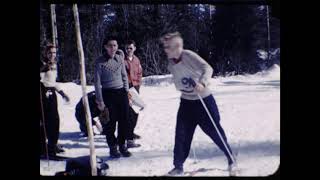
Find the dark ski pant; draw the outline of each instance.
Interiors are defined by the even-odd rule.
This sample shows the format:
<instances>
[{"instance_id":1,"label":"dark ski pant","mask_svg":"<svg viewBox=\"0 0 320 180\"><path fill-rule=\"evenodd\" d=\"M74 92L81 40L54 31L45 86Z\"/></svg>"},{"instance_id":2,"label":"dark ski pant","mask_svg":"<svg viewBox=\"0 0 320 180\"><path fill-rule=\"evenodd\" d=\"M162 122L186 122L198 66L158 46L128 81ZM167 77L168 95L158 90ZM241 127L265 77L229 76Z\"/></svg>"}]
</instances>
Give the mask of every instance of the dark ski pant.
<instances>
[{"instance_id":1,"label":"dark ski pant","mask_svg":"<svg viewBox=\"0 0 320 180\"><path fill-rule=\"evenodd\" d=\"M136 113L130 105L129 110L129 125L128 140L133 140L134 134L134 130L136 126L138 118L138 115L140 115ZM133 86L137 91L139 93L140 86ZM129 85L130 89L132 86L133 85Z\"/></svg>"},{"instance_id":2,"label":"dark ski pant","mask_svg":"<svg viewBox=\"0 0 320 180\"><path fill-rule=\"evenodd\" d=\"M124 88L120 88L122 89L102 89L102 93L104 102L106 106L109 110L110 120L103 128L104 132L106 135L107 142L109 147L114 146L118 144L120 145L124 145L127 138L128 130L129 130L128 121L129 106L128 95ZM118 126L118 135L119 136L115 137L116 124L118 123L117 128Z\"/></svg>"},{"instance_id":3,"label":"dark ski pant","mask_svg":"<svg viewBox=\"0 0 320 180\"><path fill-rule=\"evenodd\" d=\"M60 119L59 117L57 99L55 88L46 87L42 86L44 87L44 92L42 95L44 115L44 120L45 130L48 141L48 148L49 152L54 152L54 150L58 142L59 136ZM42 134L44 134L43 131Z\"/></svg>"},{"instance_id":4,"label":"dark ski pant","mask_svg":"<svg viewBox=\"0 0 320 180\"><path fill-rule=\"evenodd\" d=\"M87 133L86 118L84 110L79 110L81 109L76 108L75 116L77 121L78 121L79 125L79 127L81 131L82 132L86 134L89 134ZM90 111L92 120L92 125L95 125L95 121L92 119L95 117L93 117L91 112ZM81 106L82 108L84 107L82 106Z\"/></svg>"},{"instance_id":5,"label":"dark ski pant","mask_svg":"<svg viewBox=\"0 0 320 180\"><path fill-rule=\"evenodd\" d=\"M40 123L40 155L44 155L46 151L46 145L45 132L44 127L41 121L42 121L42 117L41 116Z\"/></svg>"},{"instance_id":6,"label":"dark ski pant","mask_svg":"<svg viewBox=\"0 0 320 180\"><path fill-rule=\"evenodd\" d=\"M174 167L183 167L183 163L184 163L189 154L191 144L194 132L197 125L203 130L224 153L227 157L229 164L232 162L231 158L228 153L219 136L215 129L200 100L191 100L181 99L177 117L176 132L175 136L174 157ZM227 142L227 139L223 130L220 124L220 117L217 105L212 95L211 95L203 99L222 136L226 144L231 153L232 153L231 149Z\"/></svg>"}]
</instances>

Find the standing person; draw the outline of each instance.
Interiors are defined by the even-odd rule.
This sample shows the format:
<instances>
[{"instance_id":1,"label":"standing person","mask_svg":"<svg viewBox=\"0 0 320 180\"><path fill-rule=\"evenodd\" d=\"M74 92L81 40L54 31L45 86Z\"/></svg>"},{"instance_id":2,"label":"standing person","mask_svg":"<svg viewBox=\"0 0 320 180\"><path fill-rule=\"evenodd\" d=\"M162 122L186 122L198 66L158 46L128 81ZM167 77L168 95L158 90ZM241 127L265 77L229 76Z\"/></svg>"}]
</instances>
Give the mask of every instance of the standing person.
<instances>
[{"instance_id":1,"label":"standing person","mask_svg":"<svg viewBox=\"0 0 320 180\"><path fill-rule=\"evenodd\" d=\"M175 136L174 157L173 163L175 167L168 173L171 175L183 174L183 164L188 156L194 132L197 125L213 140L224 153L226 156L228 161L229 169L235 167L235 162L232 161L232 158L229 154L221 139L216 131L197 94L199 94L208 108L212 117L224 139L229 150L232 153L230 146L228 145L226 136L220 124L220 115L215 100L208 87L210 78L212 77L213 70L209 64L197 54L190 50L183 49L183 40L179 32L165 34L161 39L162 42L169 61L168 66L168 70L172 73L175 86L181 93L180 105L177 116L177 120Z\"/></svg>"},{"instance_id":2,"label":"standing person","mask_svg":"<svg viewBox=\"0 0 320 180\"><path fill-rule=\"evenodd\" d=\"M103 126L104 131L110 151L110 156L114 158L119 158L121 154L125 157L131 156L131 153L129 152L125 143L127 135L129 129L128 125L129 99L129 88L127 75L125 67L124 58L124 54L122 50L118 50L118 45L117 41L115 37L107 37L103 42L103 47L104 51L103 56L98 57L95 63L94 78L95 89L98 108L102 111L106 107L108 108L110 117L110 121L107 126ZM116 129L116 128L118 122L118 135L116 138L114 134Z\"/></svg>"},{"instance_id":3,"label":"standing person","mask_svg":"<svg viewBox=\"0 0 320 180\"><path fill-rule=\"evenodd\" d=\"M101 125L99 122L100 121L95 121L94 118L100 116L103 112L100 111L97 106L96 99L95 91L92 91L87 94L89 104L89 108L92 120L92 125L97 127L100 132L102 132ZM81 98L79 102L77 104L75 110L75 116L77 121L78 121L81 134L80 136L84 137L88 137L86 122L85 110L84 109L82 98Z\"/></svg>"},{"instance_id":4,"label":"standing person","mask_svg":"<svg viewBox=\"0 0 320 180\"><path fill-rule=\"evenodd\" d=\"M56 52L57 50L55 46L51 44L48 44L45 49L45 56L43 60L40 64L41 90L42 88L42 107L44 115L44 119L45 123L44 122L47 137L48 141L48 150L49 156L53 158L56 157L56 153L64 152L64 149L60 146L58 144L59 135L60 121L58 110L58 105L57 100L56 91L62 96L65 101L69 102L69 98L63 91L56 82L57 75L57 71Z\"/></svg>"},{"instance_id":5,"label":"standing person","mask_svg":"<svg viewBox=\"0 0 320 180\"><path fill-rule=\"evenodd\" d=\"M132 40L130 40L126 42L125 47L126 54L125 59L126 68L128 76L129 88L134 87L137 91L139 93L140 88L142 80L142 69L139 58L133 53L136 51L136 43ZM136 126L138 118L138 113L137 113L133 110L131 106L130 105L129 112L129 131L127 143L127 147L130 148L139 147L142 145L135 143L134 139L140 139L141 137L133 132Z\"/></svg>"}]
</instances>

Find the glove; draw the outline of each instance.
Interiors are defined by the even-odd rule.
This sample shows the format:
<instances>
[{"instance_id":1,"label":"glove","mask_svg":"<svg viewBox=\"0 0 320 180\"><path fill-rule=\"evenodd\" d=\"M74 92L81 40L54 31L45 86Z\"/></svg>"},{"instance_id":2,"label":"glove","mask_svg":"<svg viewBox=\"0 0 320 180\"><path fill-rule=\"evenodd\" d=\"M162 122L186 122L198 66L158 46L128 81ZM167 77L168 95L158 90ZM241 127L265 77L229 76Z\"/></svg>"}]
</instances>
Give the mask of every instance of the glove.
<instances>
[{"instance_id":1,"label":"glove","mask_svg":"<svg viewBox=\"0 0 320 180\"><path fill-rule=\"evenodd\" d=\"M202 83L196 83L196 86L194 87L197 92L199 92L203 91L205 87L204 86Z\"/></svg>"},{"instance_id":2,"label":"glove","mask_svg":"<svg viewBox=\"0 0 320 180\"><path fill-rule=\"evenodd\" d=\"M63 97L63 99L67 102L71 101L70 100L70 98L61 90L57 92Z\"/></svg>"},{"instance_id":3,"label":"glove","mask_svg":"<svg viewBox=\"0 0 320 180\"><path fill-rule=\"evenodd\" d=\"M105 107L105 106L104 102L100 102L96 100L97 108L101 111L103 111Z\"/></svg>"},{"instance_id":4,"label":"glove","mask_svg":"<svg viewBox=\"0 0 320 180\"><path fill-rule=\"evenodd\" d=\"M65 94L64 99L66 102L70 102L70 98L66 95Z\"/></svg>"},{"instance_id":5,"label":"glove","mask_svg":"<svg viewBox=\"0 0 320 180\"><path fill-rule=\"evenodd\" d=\"M132 98L132 96L130 92L128 92L128 99L131 100Z\"/></svg>"},{"instance_id":6,"label":"glove","mask_svg":"<svg viewBox=\"0 0 320 180\"><path fill-rule=\"evenodd\" d=\"M105 107L103 111L102 110L99 116L99 119L101 123L101 124L106 125L110 120L109 112L108 108Z\"/></svg>"}]
</instances>

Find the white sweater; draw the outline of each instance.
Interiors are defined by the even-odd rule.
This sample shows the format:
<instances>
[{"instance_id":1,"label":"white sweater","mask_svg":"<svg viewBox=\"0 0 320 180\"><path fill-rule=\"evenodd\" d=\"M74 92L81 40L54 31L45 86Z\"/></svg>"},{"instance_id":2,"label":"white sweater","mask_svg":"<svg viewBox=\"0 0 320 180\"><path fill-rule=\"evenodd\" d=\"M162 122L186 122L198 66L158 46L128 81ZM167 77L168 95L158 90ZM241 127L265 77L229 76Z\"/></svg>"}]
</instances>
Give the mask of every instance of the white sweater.
<instances>
[{"instance_id":1,"label":"white sweater","mask_svg":"<svg viewBox=\"0 0 320 180\"><path fill-rule=\"evenodd\" d=\"M181 56L181 61L176 64L171 60L169 60L168 69L173 75L173 79L176 89L182 92L181 98L189 100L198 100L197 91L196 93L192 84L192 80L196 82L202 83L206 88L198 94L203 98L208 97L211 93L208 87L209 83L209 79L210 79L213 73L213 69L206 61L193 51L189 50L183 50Z\"/></svg>"},{"instance_id":2,"label":"white sweater","mask_svg":"<svg viewBox=\"0 0 320 180\"><path fill-rule=\"evenodd\" d=\"M57 91L60 91L61 89L59 85L56 81L57 75L56 65L57 64L53 65L53 69L49 70L46 72L41 72L40 74L41 80L40 80L44 85L46 87L52 87L56 88Z\"/></svg>"}]
</instances>

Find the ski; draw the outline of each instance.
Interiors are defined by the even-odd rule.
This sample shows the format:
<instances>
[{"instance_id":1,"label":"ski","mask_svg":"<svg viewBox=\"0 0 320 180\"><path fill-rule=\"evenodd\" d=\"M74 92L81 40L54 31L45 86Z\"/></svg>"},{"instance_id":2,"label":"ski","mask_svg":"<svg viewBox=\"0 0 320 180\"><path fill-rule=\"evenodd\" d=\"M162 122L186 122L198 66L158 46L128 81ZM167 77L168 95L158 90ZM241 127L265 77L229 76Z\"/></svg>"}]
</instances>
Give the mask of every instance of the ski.
<instances>
[{"instance_id":1,"label":"ski","mask_svg":"<svg viewBox=\"0 0 320 180\"><path fill-rule=\"evenodd\" d=\"M53 156L49 156L48 158L44 155L39 157L41 158L39 159L43 160L47 160L48 159L54 161L64 161L70 159L70 157L60 156L57 155Z\"/></svg>"},{"instance_id":2,"label":"ski","mask_svg":"<svg viewBox=\"0 0 320 180\"><path fill-rule=\"evenodd\" d=\"M188 171L184 172L184 175L189 176L193 176L197 174L197 173L211 171L223 171L228 172L228 170L217 168L199 168L199 169L192 171Z\"/></svg>"},{"instance_id":3,"label":"ski","mask_svg":"<svg viewBox=\"0 0 320 180\"><path fill-rule=\"evenodd\" d=\"M162 175L165 176L174 176L172 177L177 176L193 176L197 174L198 173L212 171L222 171L228 173L226 172L230 172L226 169L214 168L201 168L191 171L186 171L182 174L176 175L171 175L167 173L168 174Z\"/></svg>"}]
</instances>

